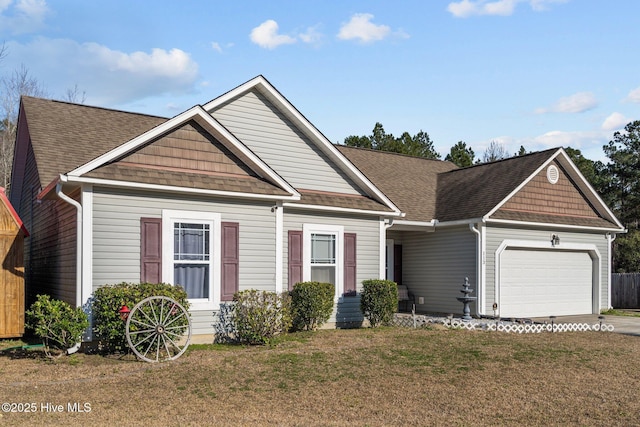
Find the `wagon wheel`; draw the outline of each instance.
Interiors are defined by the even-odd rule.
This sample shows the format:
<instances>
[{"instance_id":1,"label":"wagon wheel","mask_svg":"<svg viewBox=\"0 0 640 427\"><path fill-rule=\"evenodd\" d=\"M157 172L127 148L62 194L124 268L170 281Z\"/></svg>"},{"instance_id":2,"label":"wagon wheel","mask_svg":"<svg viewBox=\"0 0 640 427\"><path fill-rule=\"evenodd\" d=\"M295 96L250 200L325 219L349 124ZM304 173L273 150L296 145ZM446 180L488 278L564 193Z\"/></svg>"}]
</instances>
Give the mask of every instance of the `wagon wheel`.
<instances>
[{"instance_id":1,"label":"wagon wheel","mask_svg":"<svg viewBox=\"0 0 640 427\"><path fill-rule=\"evenodd\" d=\"M185 352L190 342L191 334L191 322L189 314L184 307L171 298L164 296L153 296L144 299L134 306L127 318L126 325L126 335L128 343L133 352L141 359L148 362L160 362L177 359Z\"/></svg>"}]
</instances>

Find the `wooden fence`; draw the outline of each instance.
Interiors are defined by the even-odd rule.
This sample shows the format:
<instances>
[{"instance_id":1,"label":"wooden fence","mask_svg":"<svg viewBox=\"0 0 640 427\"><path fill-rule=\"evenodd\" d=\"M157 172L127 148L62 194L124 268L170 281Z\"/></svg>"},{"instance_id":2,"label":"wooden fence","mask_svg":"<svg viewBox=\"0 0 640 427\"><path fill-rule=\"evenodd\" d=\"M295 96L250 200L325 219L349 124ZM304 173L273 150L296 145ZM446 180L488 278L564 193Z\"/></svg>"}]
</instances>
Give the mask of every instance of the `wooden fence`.
<instances>
[{"instance_id":1,"label":"wooden fence","mask_svg":"<svg viewBox=\"0 0 640 427\"><path fill-rule=\"evenodd\" d=\"M611 303L613 308L629 309L632 308L640 308L640 273L612 273L611 288Z\"/></svg>"}]
</instances>

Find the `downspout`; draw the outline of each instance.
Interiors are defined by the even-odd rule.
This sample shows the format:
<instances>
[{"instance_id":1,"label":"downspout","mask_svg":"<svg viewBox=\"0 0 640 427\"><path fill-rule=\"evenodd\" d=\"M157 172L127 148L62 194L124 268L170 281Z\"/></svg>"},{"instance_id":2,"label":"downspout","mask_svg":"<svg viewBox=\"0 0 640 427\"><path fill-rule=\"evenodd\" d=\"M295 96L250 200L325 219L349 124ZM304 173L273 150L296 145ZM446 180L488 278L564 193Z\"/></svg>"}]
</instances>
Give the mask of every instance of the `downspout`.
<instances>
[{"instance_id":1,"label":"downspout","mask_svg":"<svg viewBox=\"0 0 640 427\"><path fill-rule=\"evenodd\" d=\"M56 185L56 195L62 200L70 204L76 208L77 213L76 250L76 307L82 307L83 296L82 293L82 205L78 202L62 192L62 182L67 180L61 175L59 180ZM71 354L77 352L81 346L81 342L78 342L72 347L66 350L67 354Z\"/></svg>"},{"instance_id":2,"label":"downspout","mask_svg":"<svg viewBox=\"0 0 640 427\"><path fill-rule=\"evenodd\" d=\"M617 234L607 233L608 247L607 255L608 269L608 283L607 304L607 308L612 309L611 299L612 285L612 273L613 275L612 266L612 254L613 248L612 246L617 237Z\"/></svg>"},{"instance_id":3,"label":"downspout","mask_svg":"<svg viewBox=\"0 0 640 427\"><path fill-rule=\"evenodd\" d=\"M63 194L62 187L63 181L67 181L61 174L60 179L56 185L56 194L59 198L75 207L77 212L77 216L76 249L76 307L82 307L83 296L82 293L82 228L82 204L73 199L64 193Z\"/></svg>"},{"instance_id":4,"label":"downspout","mask_svg":"<svg viewBox=\"0 0 640 427\"><path fill-rule=\"evenodd\" d=\"M476 234L476 243L477 241L476 250L477 254L476 258L476 290L477 294L476 307L476 314L479 318L481 316L481 312L480 307L484 302L481 297L480 292L482 272L482 263L483 259L482 252L482 241L480 232L473 223L470 223L469 226L470 231Z\"/></svg>"}]
</instances>

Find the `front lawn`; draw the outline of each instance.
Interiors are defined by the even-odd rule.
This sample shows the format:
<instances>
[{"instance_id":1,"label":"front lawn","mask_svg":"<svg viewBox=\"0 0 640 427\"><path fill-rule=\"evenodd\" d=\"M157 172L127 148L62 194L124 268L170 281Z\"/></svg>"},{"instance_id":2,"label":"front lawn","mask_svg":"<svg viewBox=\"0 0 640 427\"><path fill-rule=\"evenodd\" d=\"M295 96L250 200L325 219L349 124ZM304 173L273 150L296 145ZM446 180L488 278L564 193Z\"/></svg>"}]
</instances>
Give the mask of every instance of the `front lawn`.
<instances>
[{"instance_id":1,"label":"front lawn","mask_svg":"<svg viewBox=\"0 0 640 427\"><path fill-rule=\"evenodd\" d=\"M640 404L634 393L640 381L640 338L611 333L550 333L522 335L442 329L420 330L385 328L377 330L324 330L313 333L294 334L272 346L195 346L174 363L152 364L96 355L78 354L51 362L42 358L39 350L1 353L0 360L0 394L3 402L33 404L33 413L0 412L0 425L219 425L349 426L408 425L631 425L637 423Z\"/></svg>"}]
</instances>

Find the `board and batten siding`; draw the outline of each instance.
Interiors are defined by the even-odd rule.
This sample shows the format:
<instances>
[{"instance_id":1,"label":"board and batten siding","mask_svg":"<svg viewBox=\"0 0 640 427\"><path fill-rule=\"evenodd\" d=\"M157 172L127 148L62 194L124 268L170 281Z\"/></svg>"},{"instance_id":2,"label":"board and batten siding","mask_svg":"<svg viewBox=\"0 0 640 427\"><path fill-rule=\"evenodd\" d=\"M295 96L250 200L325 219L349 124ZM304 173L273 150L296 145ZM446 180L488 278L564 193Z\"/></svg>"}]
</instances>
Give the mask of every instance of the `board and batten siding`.
<instances>
[{"instance_id":1,"label":"board and batten siding","mask_svg":"<svg viewBox=\"0 0 640 427\"><path fill-rule=\"evenodd\" d=\"M476 235L470 231L468 226L457 228L440 228L433 232L402 232L401 236L402 246L402 274L403 282L414 295L416 303L416 310L421 312L462 313L463 304L455 299L459 296L466 276L474 292L471 296L477 296L476 265ZM476 312L475 303L471 303L472 314ZM418 304L420 296L424 298L424 304Z\"/></svg>"},{"instance_id":2,"label":"board and batten siding","mask_svg":"<svg viewBox=\"0 0 640 427\"><path fill-rule=\"evenodd\" d=\"M154 217L161 218L163 209L220 213L222 221L239 222L239 290L252 289L275 291L275 214L271 212L272 202L252 202L206 197L184 197L173 194L147 193L127 191L108 191L95 187L93 193L93 290L108 283L140 282L140 217ZM193 333L213 333L214 312L210 310L192 311Z\"/></svg>"},{"instance_id":3,"label":"board and batten siding","mask_svg":"<svg viewBox=\"0 0 640 427\"><path fill-rule=\"evenodd\" d=\"M254 90L219 107L210 114L225 126L241 141L290 184L297 189L307 189L352 194L362 194L354 183L339 169L328 158L322 151L303 134L259 92Z\"/></svg>"},{"instance_id":4,"label":"board and batten siding","mask_svg":"<svg viewBox=\"0 0 640 427\"><path fill-rule=\"evenodd\" d=\"M288 288L288 230L302 230L304 224L314 224L344 226L344 233L353 233L357 234L356 243L356 286L358 295L354 297L344 297L338 302L328 323L339 325L356 324L363 321L359 303L359 293L362 289L362 281L369 279L379 279L380 263L380 220L376 217L331 214L317 214L306 211L287 208L284 212L283 243L283 290Z\"/></svg>"},{"instance_id":5,"label":"board and batten siding","mask_svg":"<svg viewBox=\"0 0 640 427\"><path fill-rule=\"evenodd\" d=\"M609 245L605 232L598 234L594 233L545 229L523 229L511 227L487 226L486 233L486 262L485 266L486 288L486 313L491 315L496 292L496 251L505 240L523 240L549 243L550 250L551 235L556 234L560 235L561 242L558 248L562 250L562 244L576 243L594 245L600 253L601 270L600 279L600 308L606 310L608 301L608 281L610 270L608 262Z\"/></svg>"}]
</instances>

